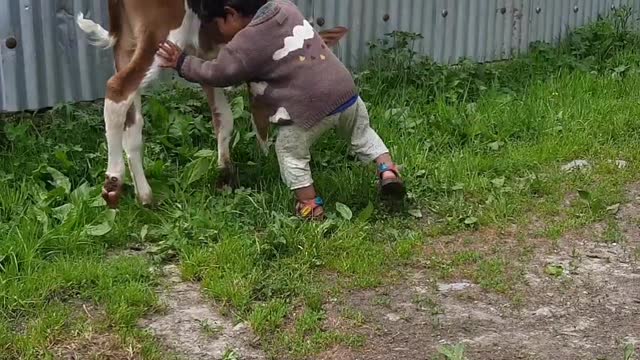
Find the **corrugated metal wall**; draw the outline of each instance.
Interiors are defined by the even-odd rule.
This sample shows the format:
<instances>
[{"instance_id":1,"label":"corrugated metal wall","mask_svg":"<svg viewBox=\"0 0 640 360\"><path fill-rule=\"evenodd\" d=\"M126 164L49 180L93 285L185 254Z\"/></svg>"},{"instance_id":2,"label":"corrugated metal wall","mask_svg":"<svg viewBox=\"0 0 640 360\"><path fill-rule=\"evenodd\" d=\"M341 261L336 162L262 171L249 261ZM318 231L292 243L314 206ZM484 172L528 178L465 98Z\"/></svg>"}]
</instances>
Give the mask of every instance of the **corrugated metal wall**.
<instances>
[{"instance_id":1,"label":"corrugated metal wall","mask_svg":"<svg viewBox=\"0 0 640 360\"><path fill-rule=\"evenodd\" d=\"M509 58L527 49L530 43L537 40L552 42L564 37L568 30L587 23L623 4L631 5L640 11L640 0L296 0L297 4L318 29L341 25L350 27L351 32L336 50L347 65L354 67L365 57L369 43L394 30L401 30L421 33L425 38L417 44L418 50L441 62L452 63L464 56L482 62ZM0 111L14 111L47 107L66 101L92 100L103 96L105 82L113 71L111 52L97 49L89 45L74 21L74 15L81 11L102 24L107 24L106 0L0 0ZM19 45L14 49L8 49L6 40L15 36Z\"/></svg>"},{"instance_id":2,"label":"corrugated metal wall","mask_svg":"<svg viewBox=\"0 0 640 360\"><path fill-rule=\"evenodd\" d=\"M339 50L343 61L353 67L367 54L367 44L394 30L403 30L422 34L425 38L417 44L417 50L429 55L439 62L454 63L464 56L481 62L507 59L527 49L531 42L539 40L551 42L564 38L568 30L585 24L611 11L612 7L618 7L624 4L640 9L640 0L348 0L299 0L302 6L320 29L341 25L351 27L351 32ZM325 22L324 26L318 26L318 19Z\"/></svg>"},{"instance_id":3,"label":"corrugated metal wall","mask_svg":"<svg viewBox=\"0 0 640 360\"><path fill-rule=\"evenodd\" d=\"M75 15L81 11L93 18L107 20L107 2L103 0L0 0L0 111L13 111L44 108L63 102L93 100L102 97L104 93L105 83L113 72L113 59L110 51L102 51L87 44L85 37L75 23ZM7 47L7 40L12 37L17 40L17 46L14 50Z\"/></svg>"}]
</instances>

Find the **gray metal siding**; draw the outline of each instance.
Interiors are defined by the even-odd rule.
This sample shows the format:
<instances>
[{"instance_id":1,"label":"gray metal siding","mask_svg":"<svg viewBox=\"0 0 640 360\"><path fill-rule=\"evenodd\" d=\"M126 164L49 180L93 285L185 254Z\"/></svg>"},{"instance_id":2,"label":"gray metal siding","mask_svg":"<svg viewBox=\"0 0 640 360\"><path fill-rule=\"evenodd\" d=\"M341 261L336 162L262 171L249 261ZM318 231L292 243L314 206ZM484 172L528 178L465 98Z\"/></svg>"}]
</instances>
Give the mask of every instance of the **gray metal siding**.
<instances>
[{"instance_id":1,"label":"gray metal siding","mask_svg":"<svg viewBox=\"0 0 640 360\"><path fill-rule=\"evenodd\" d=\"M108 18L106 0L0 0L0 111L15 111L48 107L62 102L94 100L103 96L105 83L113 71L113 59L110 51L102 51L89 45L85 37L75 23L75 14L81 11L104 24ZM5 42L11 35L17 39L19 45L13 50L7 48Z\"/></svg>"},{"instance_id":2,"label":"gray metal siding","mask_svg":"<svg viewBox=\"0 0 640 360\"><path fill-rule=\"evenodd\" d=\"M365 58L369 43L394 30L401 30L423 34L424 39L416 44L418 52L430 55L436 61L453 64L463 58L469 58L481 62L507 59L527 50L530 43L538 40L555 42L565 37L568 31L591 21L610 12L613 6L618 7L622 4L632 5L640 11L640 0L349 0L313 0L313 10L307 14L315 19L324 18L327 23L323 26L316 25L319 29L342 25L350 27L351 31L346 40L342 42L338 51L345 63L350 66L357 66L360 60Z\"/></svg>"},{"instance_id":3,"label":"gray metal siding","mask_svg":"<svg viewBox=\"0 0 640 360\"><path fill-rule=\"evenodd\" d=\"M629 4L640 12L640 0L295 0L297 4L310 20L325 19L325 26L315 26L320 29L341 25L352 29L336 51L348 66L355 67L366 57L369 43L394 30L400 30L421 33L425 38L417 44L417 50L432 57L439 62L453 63L464 57L482 62L506 59L527 50L530 43L538 40L554 42L566 36L568 30L585 24L623 4ZM106 81L113 71L112 51L99 50L89 45L75 22L74 16L80 11L101 24L107 24L107 2L103 0L0 0L0 111L15 111L48 107L62 102L93 100L103 96ZM6 47L5 40L14 35L18 40L18 48L11 50Z\"/></svg>"}]
</instances>

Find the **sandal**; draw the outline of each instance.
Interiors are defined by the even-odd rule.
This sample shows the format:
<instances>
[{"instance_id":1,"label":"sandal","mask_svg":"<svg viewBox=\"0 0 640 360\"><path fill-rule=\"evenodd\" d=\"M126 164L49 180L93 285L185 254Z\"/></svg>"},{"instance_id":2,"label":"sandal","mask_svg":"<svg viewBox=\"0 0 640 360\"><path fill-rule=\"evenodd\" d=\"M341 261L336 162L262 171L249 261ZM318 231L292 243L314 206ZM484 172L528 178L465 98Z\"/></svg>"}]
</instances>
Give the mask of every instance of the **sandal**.
<instances>
[{"instance_id":1,"label":"sandal","mask_svg":"<svg viewBox=\"0 0 640 360\"><path fill-rule=\"evenodd\" d=\"M315 199L304 201L298 201L296 208L296 214L301 218L307 220L319 221L324 220L325 215L323 205L324 207L324 200L320 197L316 197Z\"/></svg>"},{"instance_id":2,"label":"sandal","mask_svg":"<svg viewBox=\"0 0 640 360\"><path fill-rule=\"evenodd\" d=\"M386 164L382 164L378 166L378 174L380 191L382 196L386 198L397 200L401 200L405 197L406 193L406 189L404 184L401 179L399 172L395 164L390 165ZM395 176L395 178L383 179L383 174L387 172L392 172Z\"/></svg>"}]
</instances>

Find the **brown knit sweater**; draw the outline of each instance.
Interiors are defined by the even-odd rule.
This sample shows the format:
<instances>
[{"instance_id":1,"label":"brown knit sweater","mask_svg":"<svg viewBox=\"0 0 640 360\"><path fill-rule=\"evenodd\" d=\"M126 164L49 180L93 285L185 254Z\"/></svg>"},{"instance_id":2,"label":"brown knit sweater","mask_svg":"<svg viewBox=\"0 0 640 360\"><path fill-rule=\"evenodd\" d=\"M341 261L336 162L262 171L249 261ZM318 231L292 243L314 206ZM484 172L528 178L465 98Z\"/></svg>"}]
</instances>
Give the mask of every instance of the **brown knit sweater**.
<instances>
[{"instance_id":1,"label":"brown knit sweater","mask_svg":"<svg viewBox=\"0 0 640 360\"><path fill-rule=\"evenodd\" d=\"M191 56L185 56L179 64L178 73L187 80L215 87L225 87L249 82L252 99L253 114L263 114L271 123L283 125L294 123L305 128L310 128L356 95L356 88L351 74L326 45L294 4L288 0L272 0L262 7L248 26L236 34L234 38L220 52L216 60L207 61Z\"/></svg>"}]
</instances>

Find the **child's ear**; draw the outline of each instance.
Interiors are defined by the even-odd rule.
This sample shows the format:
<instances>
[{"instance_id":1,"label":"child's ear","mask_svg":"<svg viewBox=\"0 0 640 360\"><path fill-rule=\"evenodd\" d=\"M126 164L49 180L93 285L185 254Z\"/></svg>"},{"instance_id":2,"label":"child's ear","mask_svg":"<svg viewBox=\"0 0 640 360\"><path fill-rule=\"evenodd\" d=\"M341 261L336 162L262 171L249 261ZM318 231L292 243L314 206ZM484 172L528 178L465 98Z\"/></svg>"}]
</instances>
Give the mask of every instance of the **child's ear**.
<instances>
[{"instance_id":1,"label":"child's ear","mask_svg":"<svg viewBox=\"0 0 640 360\"><path fill-rule=\"evenodd\" d=\"M230 16L233 18L234 18L239 15L239 12L235 9L231 7L227 6L225 6L224 9L225 17L225 21L227 17Z\"/></svg>"},{"instance_id":2,"label":"child's ear","mask_svg":"<svg viewBox=\"0 0 640 360\"><path fill-rule=\"evenodd\" d=\"M319 32L319 34L329 48L333 47L347 34L349 30L348 28L339 26Z\"/></svg>"}]
</instances>

